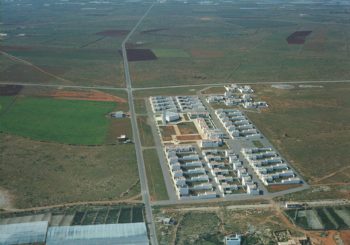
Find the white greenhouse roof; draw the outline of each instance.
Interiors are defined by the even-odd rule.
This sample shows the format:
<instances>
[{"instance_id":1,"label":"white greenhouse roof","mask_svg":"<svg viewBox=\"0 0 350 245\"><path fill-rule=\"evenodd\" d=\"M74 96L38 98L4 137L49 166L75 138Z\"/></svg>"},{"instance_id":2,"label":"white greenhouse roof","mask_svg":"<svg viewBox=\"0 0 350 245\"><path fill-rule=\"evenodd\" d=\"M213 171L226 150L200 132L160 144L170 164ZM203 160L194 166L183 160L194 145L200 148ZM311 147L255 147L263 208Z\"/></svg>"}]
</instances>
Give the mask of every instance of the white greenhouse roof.
<instances>
[{"instance_id":1,"label":"white greenhouse roof","mask_svg":"<svg viewBox=\"0 0 350 245\"><path fill-rule=\"evenodd\" d=\"M0 245L21 244L42 243L46 242L45 241L46 235L48 227L48 221L43 221L39 222L22 223L14 224L0 225Z\"/></svg>"},{"instance_id":2,"label":"white greenhouse roof","mask_svg":"<svg viewBox=\"0 0 350 245\"><path fill-rule=\"evenodd\" d=\"M47 236L46 245L59 245L63 244L68 245L90 245L94 244L98 245L102 244L107 245L147 245L149 244L146 227L145 223L130 223L126 224L117 224L95 225L73 226L50 227L48 231Z\"/></svg>"}]
</instances>

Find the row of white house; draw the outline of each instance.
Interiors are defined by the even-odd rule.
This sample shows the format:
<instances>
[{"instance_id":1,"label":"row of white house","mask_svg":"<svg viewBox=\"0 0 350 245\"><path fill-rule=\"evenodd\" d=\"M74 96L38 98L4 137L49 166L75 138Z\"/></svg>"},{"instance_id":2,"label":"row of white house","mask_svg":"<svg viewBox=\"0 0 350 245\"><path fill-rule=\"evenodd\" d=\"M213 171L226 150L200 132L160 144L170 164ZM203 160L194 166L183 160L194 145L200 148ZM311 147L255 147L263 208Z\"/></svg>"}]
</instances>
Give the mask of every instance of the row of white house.
<instances>
[{"instance_id":1,"label":"row of white house","mask_svg":"<svg viewBox=\"0 0 350 245\"><path fill-rule=\"evenodd\" d=\"M236 84L232 84L224 86L226 91L229 92L238 92L244 94L249 94L254 93L254 91L251 87L251 86L248 85L240 86Z\"/></svg>"},{"instance_id":2,"label":"row of white house","mask_svg":"<svg viewBox=\"0 0 350 245\"><path fill-rule=\"evenodd\" d=\"M198 96L174 96L176 97L168 96L152 96L149 98L153 112L156 113L166 111L179 112L200 111L206 111L205 107L201 101Z\"/></svg>"},{"instance_id":3,"label":"row of white house","mask_svg":"<svg viewBox=\"0 0 350 245\"><path fill-rule=\"evenodd\" d=\"M152 96L149 98L152 109L154 113L160 112L167 111L177 112L178 110L177 106L173 97L165 96Z\"/></svg>"},{"instance_id":4,"label":"row of white house","mask_svg":"<svg viewBox=\"0 0 350 245\"><path fill-rule=\"evenodd\" d=\"M260 137L260 134L254 126L245 116L242 112L236 109L217 109L219 110L215 110L215 114L216 114L219 120L232 138L244 137L249 138L256 138Z\"/></svg>"},{"instance_id":5,"label":"row of white house","mask_svg":"<svg viewBox=\"0 0 350 245\"><path fill-rule=\"evenodd\" d=\"M206 109L202 102L201 101L198 96L176 96L175 98L181 112L196 111L196 112L201 111L206 111Z\"/></svg>"},{"instance_id":6,"label":"row of white house","mask_svg":"<svg viewBox=\"0 0 350 245\"><path fill-rule=\"evenodd\" d=\"M236 191L244 187L248 194L259 194L259 191L257 187L252 181L251 177L248 173L246 169L242 166L242 163L239 159L238 155L231 150L208 149L210 150L203 150L204 159L205 159L209 170L214 177L214 180L217 185L219 190L223 196L228 194L232 194Z\"/></svg>"},{"instance_id":7,"label":"row of white house","mask_svg":"<svg viewBox=\"0 0 350 245\"><path fill-rule=\"evenodd\" d=\"M167 160L177 196L180 199L184 199L188 198L195 199L200 199L215 198L217 193L213 190L213 186L210 182L209 177L206 172L205 167L204 169L205 164L199 155L194 146L190 145L167 145L164 149L166 158Z\"/></svg>"},{"instance_id":8,"label":"row of white house","mask_svg":"<svg viewBox=\"0 0 350 245\"><path fill-rule=\"evenodd\" d=\"M241 151L244 156L253 169L264 184L265 185L290 184L297 184L301 183L300 177L299 179L294 172L272 148L243 148Z\"/></svg>"},{"instance_id":9,"label":"row of white house","mask_svg":"<svg viewBox=\"0 0 350 245\"><path fill-rule=\"evenodd\" d=\"M240 105L244 107L245 108L264 108L269 107L267 103L263 101L254 101L254 99L252 95L254 91L251 87L247 85L245 86L239 86L236 84L233 84L225 86L226 93L225 91L223 95L211 95L206 98L207 103L223 103L228 106L236 106Z\"/></svg>"}]
</instances>

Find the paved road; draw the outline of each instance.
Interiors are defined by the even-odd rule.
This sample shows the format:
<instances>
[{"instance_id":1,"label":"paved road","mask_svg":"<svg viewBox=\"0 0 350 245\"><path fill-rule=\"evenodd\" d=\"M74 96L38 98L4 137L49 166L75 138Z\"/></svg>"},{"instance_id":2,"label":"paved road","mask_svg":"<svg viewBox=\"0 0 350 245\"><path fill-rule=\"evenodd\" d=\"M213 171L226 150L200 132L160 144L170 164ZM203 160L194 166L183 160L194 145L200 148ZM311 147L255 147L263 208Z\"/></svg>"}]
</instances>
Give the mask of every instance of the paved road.
<instances>
[{"instance_id":1,"label":"paved road","mask_svg":"<svg viewBox=\"0 0 350 245\"><path fill-rule=\"evenodd\" d=\"M60 87L71 88L92 89L115 90L127 90L124 88L120 88L105 86L84 86L74 85L52 84L45 84L31 83L9 82L0 82L1 85L18 85L27 86L50 87ZM350 83L350 80L335 80L333 81L297 81L281 82L258 82L254 83L244 82L236 82L236 84L253 85L257 85L262 84L266 85L281 84L307 84L330 83ZM230 84L229 81L225 83L211 83L191 85L185 85L165 86L143 87L135 88L131 88L133 91L144 90L160 89L173 88L198 87L213 86L222 86Z\"/></svg>"},{"instance_id":2,"label":"paved road","mask_svg":"<svg viewBox=\"0 0 350 245\"><path fill-rule=\"evenodd\" d=\"M142 148L139 134L137 120L135 111L134 100L132 90L132 83L130 75L129 66L125 44L143 21L151 10L155 4L154 2L147 10L134 27L125 38L122 43L122 50L124 66L124 71L127 90L128 96L128 101L130 109L132 128L136 152L137 161L139 173L141 188L141 192L143 201L145 205L146 219L149 231L150 237L150 241L152 245L158 245L155 225L153 221L152 206L151 208L150 199L147 178L143 156L142 152Z\"/></svg>"},{"instance_id":3,"label":"paved road","mask_svg":"<svg viewBox=\"0 0 350 245\"><path fill-rule=\"evenodd\" d=\"M274 208L278 207L283 208L284 208L285 204L284 202L279 202L275 203L274 201L270 201L268 204L266 201L258 204L235 205L224 206L228 209L233 210L255 209ZM298 202L301 203L306 204L310 207L331 206L341 206L348 205L350 204L350 200L346 199L335 199L333 200L320 200L310 201ZM205 203L210 204L210 206L192 207L176 207L172 208L175 210L178 209L182 211L207 211L218 210L222 208L221 201L217 203L216 207L212 202L211 205L208 201ZM172 205L170 204L159 205L161 206Z\"/></svg>"},{"instance_id":4,"label":"paved road","mask_svg":"<svg viewBox=\"0 0 350 245\"><path fill-rule=\"evenodd\" d=\"M308 84L329 83L350 83L350 80L335 80L331 81L289 81L285 82L281 81L282 82L235 82L235 84L252 85L263 85L284 84ZM209 83L205 84L185 85L163 86L158 86L139 88L133 88L133 90L145 90L160 89L173 88L194 87L215 86L222 86L226 85L231 84L230 82L227 82L223 83Z\"/></svg>"}]
</instances>

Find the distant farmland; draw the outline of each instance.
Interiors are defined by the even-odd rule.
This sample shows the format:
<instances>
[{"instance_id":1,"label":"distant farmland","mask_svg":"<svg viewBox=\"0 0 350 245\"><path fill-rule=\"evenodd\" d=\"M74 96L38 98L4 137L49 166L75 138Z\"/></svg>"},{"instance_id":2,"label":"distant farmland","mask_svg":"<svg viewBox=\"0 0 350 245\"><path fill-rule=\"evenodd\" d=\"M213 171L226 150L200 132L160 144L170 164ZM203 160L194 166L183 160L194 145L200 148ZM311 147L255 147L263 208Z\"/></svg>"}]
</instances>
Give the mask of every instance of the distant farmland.
<instances>
[{"instance_id":1,"label":"distant farmland","mask_svg":"<svg viewBox=\"0 0 350 245\"><path fill-rule=\"evenodd\" d=\"M156 60L157 58L157 56L149 49L127 49L127 55L128 61L139 61ZM120 55L122 56L122 52L123 51L119 50Z\"/></svg>"},{"instance_id":2,"label":"distant farmland","mask_svg":"<svg viewBox=\"0 0 350 245\"><path fill-rule=\"evenodd\" d=\"M76 101L70 100L59 100L46 98L24 97L19 97L13 104L10 109L6 109L6 113L1 114L0 121L1 119L0 131L42 141L48 141L71 144L92 145L104 144L110 122L106 115L114 109L117 104L113 102Z\"/></svg>"},{"instance_id":3,"label":"distant farmland","mask_svg":"<svg viewBox=\"0 0 350 245\"><path fill-rule=\"evenodd\" d=\"M291 34L291 35L287 37L287 40L288 44L304 44L307 36L311 34L313 32L311 31L297 31Z\"/></svg>"}]
</instances>

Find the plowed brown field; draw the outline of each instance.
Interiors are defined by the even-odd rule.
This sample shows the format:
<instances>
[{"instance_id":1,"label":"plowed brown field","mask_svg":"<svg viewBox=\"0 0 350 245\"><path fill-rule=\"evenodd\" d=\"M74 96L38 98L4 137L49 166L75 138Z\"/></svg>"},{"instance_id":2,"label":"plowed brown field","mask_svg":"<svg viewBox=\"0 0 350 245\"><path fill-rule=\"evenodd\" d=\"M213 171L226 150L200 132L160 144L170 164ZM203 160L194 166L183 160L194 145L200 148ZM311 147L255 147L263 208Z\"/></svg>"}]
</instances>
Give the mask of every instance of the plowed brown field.
<instances>
[{"instance_id":1,"label":"plowed brown field","mask_svg":"<svg viewBox=\"0 0 350 245\"><path fill-rule=\"evenodd\" d=\"M177 140L200 140L202 139L200 135L183 135L179 136L180 135L176 136Z\"/></svg>"},{"instance_id":2,"label":"plowed brown field","mask_svg":"<svg viewBox=\"0 0 350 245\"><path fill-rule=\"evenodd\" d=\"M56 90L43 95L53 97L59 99L83 100L96 101L109 101L121 103L126 103L126 100L117 96L116 96L106 93L98 91L72 91Z\"/></svg>"}]
</instances>

